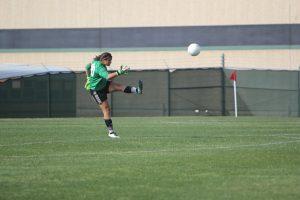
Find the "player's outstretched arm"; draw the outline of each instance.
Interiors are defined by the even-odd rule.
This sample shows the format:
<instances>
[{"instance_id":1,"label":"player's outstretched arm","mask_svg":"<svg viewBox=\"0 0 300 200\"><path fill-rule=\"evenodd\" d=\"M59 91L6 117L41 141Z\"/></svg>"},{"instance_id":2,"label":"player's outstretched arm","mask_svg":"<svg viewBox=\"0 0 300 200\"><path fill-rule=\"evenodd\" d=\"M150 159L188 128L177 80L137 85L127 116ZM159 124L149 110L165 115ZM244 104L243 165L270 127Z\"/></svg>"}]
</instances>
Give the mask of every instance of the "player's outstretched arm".
<instances>
[{"instance_id":1,"label":"player's outstretched arm","mask_svg":"<svg viewBox=\"0 0 300 200\"><path fill-rule=\"evenodd\" d=\"M115 72L108 74L108 79L112 79L120 75L122 75L127 74L130 68L126 66L121 66L120 69Z\"/></svg>"}]
</instances>

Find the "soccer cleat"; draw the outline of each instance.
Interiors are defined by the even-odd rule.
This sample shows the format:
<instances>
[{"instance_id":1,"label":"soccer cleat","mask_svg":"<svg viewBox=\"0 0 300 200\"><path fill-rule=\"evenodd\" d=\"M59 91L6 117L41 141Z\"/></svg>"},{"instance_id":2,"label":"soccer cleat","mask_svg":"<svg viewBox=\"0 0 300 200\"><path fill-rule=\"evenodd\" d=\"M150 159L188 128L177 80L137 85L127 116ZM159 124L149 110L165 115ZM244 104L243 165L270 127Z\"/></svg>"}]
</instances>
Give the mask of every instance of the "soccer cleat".
<instances>
[{"instance_id":1,"label":"soccer cleat","mask_svg":"<svg viewBox=\"0 0 300 200\"><path fill-rule=\"evenodd\" d=\"M110 132L109 134L108 132L108 136L111 138L121 138L114 132Z\"/></svg>"},{"instance_id":2,"label":"soccer cleat","mask_svg":"<svg viewBox=\"0 0 300 200\"><path fill-rule=\"evenodd\" d=\"M138 85L137 92L138 94L142 94L143 92L143 81L141 80L139 80Z\"/></svg>"}]
</instances>

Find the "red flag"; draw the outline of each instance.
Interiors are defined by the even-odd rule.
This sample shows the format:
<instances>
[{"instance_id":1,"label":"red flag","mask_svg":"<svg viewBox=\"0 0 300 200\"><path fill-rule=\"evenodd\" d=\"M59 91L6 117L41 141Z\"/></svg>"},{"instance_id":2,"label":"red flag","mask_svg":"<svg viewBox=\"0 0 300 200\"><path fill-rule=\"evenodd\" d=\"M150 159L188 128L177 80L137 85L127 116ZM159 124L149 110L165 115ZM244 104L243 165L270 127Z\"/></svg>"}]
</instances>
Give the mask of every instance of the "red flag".
<instances>
[{"instance_id":1,"label":"red flag","mask_svg":"<svg viewBox=\"0 0 300 200\"><path fill-rule=\"evenodd\" d=\"M231 74L230 79L234 81L238 80L237 79L237 73L235 69Z\"/></svg>"}]
</instances>

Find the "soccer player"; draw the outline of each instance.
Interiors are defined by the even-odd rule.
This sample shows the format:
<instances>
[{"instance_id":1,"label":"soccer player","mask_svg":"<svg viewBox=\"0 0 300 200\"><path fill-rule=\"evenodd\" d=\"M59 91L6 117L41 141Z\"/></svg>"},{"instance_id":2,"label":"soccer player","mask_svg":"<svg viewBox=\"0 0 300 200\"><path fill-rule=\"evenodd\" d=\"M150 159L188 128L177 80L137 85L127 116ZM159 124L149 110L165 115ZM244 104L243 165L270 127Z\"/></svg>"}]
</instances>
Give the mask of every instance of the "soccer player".
<instances>
[{"instance_id":1,"label":"soccer player","mask_svg":"<svg viewBox=\"0 0 300 200\"><path fill-rule=\"evenodd\" d=\"M89 90L91 95L99 106L103 113L103 118L107 127L108 131L108 136L112 138L120 138L115 131L114 131L110 113L110 108L109 104L107 100L107 94L113 92L117 91L127 93L142 94L143 88L143 82L140 80L137 87L125 86L111 81L118 76L123 75L128 73L130 67L126 67L121 66L120 69L112 73L108 73L107 66L110 66L112 61L112 56L109 52L105 52L100 55L95 57L92 63L86 65L86 69L87 81L85 87Z\"/></svg>"}]
</instances>

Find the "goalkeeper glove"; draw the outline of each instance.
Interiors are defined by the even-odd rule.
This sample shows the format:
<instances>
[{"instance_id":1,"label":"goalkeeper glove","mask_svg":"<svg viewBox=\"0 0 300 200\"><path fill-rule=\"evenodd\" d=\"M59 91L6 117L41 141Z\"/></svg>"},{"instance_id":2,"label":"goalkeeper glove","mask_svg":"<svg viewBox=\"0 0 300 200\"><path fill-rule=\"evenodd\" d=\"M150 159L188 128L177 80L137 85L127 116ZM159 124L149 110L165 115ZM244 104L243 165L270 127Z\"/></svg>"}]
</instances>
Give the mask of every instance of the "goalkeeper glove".
<instances>
[{"instance_id":1,"label":"goalkeeper glove","mask_svg":"<svg viewBox=\"0 0 300 200\"><path fill-rule=\"evenodd\" d=\"M128 74L129 68L129 67L124 66L126 67L121 66L119 70L117 70L117 75L119 75Z\"/></svg>"}]
</instances>

